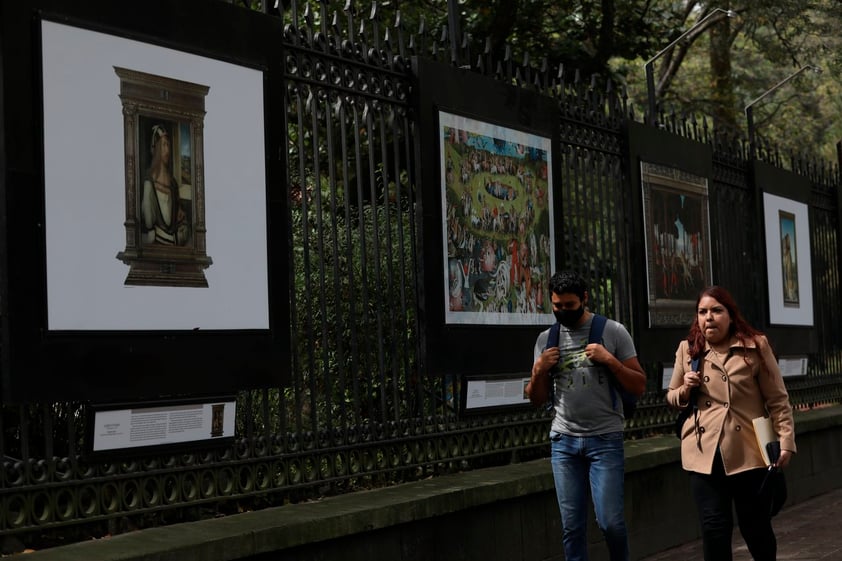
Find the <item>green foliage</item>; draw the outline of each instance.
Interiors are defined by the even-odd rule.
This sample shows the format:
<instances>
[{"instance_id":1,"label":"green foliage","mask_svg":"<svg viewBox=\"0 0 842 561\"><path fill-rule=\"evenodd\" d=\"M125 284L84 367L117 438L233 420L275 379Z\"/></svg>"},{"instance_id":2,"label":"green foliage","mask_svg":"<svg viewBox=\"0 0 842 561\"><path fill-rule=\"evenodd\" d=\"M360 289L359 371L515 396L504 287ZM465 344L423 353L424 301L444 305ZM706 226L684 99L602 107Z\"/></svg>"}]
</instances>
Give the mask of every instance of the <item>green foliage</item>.
<instances>
[{"instance_id":1,"label":"green foliage","mask_svg":"<svg viewBox=\"0 0 842 561\"><path fill-rule=\"evenodd\" d=\"M807 63L821 67L825 70L820 76L808 72L783 86L754 107L756 130L759 139L779 145L782 150L800 151L834 161L836 142L842 133L842 126L838 122L842 84L840 80L840 38L835 31L842 23L842 11L838 3L827 0L748 0L728 4L738 15L729 21L730 33L727 52L713 53L710 28L673 48L683 56L680 64L671 66L669 56L656 61L656 77L668 73L669 88L661 93L663 108L681 113L694 113L706 115L731 114L724 121L735 125L742 136L748 138L743 108ZM611 62L615 75L622 77L634 105L645 108L647 95L643 66L644 57L632 61L617 55ZM676 4L671 20L678 23L673 38L692 27L713 4L685 1ZM726 58L730 73L731 96L715 95L711 63L714 56ZM668 45L672 39L667 34L649 56ZM722 106L723 100L730 100L730 106Z\"/></svg>"},{"instance_id":2,"label":"green foliage","mask_svg":"<svg viewBox=\"0 0 842 561\"><path fill-rule=\"evenodd\" d=\"M406 366L414 363L415 352L414 281L411 241L410 204L399 205L390 195L395 188L406 189L407 185L376 185L378 199L354 205L345 192L323 178L318 189L313 184L292 209L294 294L293 353L301 359L299 383L315 396L318 410L309 413L341 422L343 414L354 414L366 419L381 419L392 416L391 408L399 408L406 400L394 400L392 396L406 389Z\"/></svg>"},{"instance_id":3,"label":"green foliage","mask_svg":"<svg viewBox=\"0 0 842 561\"><path fill-rule=\"evenodd\" d=\"M718 18L694 31L656 62L656 96L665 111L714 117L714 125L747 138L744 107L805 63L822 67L825 71L819 78L803 75L754 109L758 138L779 145L784 152L794 150L836 161L835 144L842 135L842 122L837 118L842 108L842 41L837 31L842 25L842 4L835 0L737 0L710 2L695 0L529 0L463 0L456 3L460 29L465 38L463 54L473 64L481 57L499 63L510 53L511 61L544 61L552 72L561 67L569 81L577 70L585 81L596 75L625 85L638 116L647 108L647 93L642 64L717 8L734 10L735 18ZM286 3L285 18L306 13L316 29L328 23L340 26L353 22L355 31L377 25L393 30L397 23L404 37L426 35L447 48L448 1L409 2L397 0L368 3L312 0Z\"/></svg>"}]
</instances>

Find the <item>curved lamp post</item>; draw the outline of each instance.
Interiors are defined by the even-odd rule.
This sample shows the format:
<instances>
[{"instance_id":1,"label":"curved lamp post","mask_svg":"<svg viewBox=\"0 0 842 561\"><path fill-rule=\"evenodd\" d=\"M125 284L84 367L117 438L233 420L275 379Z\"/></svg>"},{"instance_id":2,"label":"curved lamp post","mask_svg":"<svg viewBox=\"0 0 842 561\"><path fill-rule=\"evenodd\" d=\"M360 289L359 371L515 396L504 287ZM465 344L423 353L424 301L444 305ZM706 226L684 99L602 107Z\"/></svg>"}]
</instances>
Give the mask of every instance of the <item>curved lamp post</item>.
<instances>
[{"instance_id":1,"label":"curved lamp post","mask_svg":"<svg viewBox=\"0 0 842 561\"><path fill-rule=\"evenodd\" d=\"M684 39L695 30L702 26L719 13L723 13L728 18L736 16L736 12L719 8L715 8L703 18L697 22L651 58L645 62L644 66L646 78L649 115L649 124L656 125L657 102L656 104L653 64L656 60L671 50L676 45Z\"/></svg>"},{"instance_id":2,"label":"curved lamp post","mask_svg":"<svg viewBox=\"0 0 842 561\"><path fill-rule=\"evenodd\" d=\"M819 75L822 71L820 67L811 65L805 65L800 68L779 82L755 99L745 106L744 110L747 122L747 126L750 154L753 159L755 152L755 130L753 116L753 106L788 82L807 70L810 70Z\"/></svg>"}]
</instances>

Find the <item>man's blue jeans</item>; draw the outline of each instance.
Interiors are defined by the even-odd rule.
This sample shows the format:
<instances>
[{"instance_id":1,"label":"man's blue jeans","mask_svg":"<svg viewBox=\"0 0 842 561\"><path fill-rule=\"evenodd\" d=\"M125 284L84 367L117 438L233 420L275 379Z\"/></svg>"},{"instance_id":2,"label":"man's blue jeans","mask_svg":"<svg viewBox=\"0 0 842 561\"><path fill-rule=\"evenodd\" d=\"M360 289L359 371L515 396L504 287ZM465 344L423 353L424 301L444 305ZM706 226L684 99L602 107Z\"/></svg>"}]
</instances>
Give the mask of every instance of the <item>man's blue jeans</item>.
<instances>
[{"instance_id":1,"label":"man's blue jeans","mask_svg":"<svg viewBox=\"0 0 842 561\"><path fill-rule=\"evenodd\" d=\"M570 436L552 432L551 437L551 461L563 528L563 540L565 561L588 561L586 536L588 511L587 494L589 486L593 502L598 525L602 531L608 548L611 561L628 561L629 557L627 533L624 516L624 459L623 432L617 432L587 437Z\"/></svg>"}]
</instances>

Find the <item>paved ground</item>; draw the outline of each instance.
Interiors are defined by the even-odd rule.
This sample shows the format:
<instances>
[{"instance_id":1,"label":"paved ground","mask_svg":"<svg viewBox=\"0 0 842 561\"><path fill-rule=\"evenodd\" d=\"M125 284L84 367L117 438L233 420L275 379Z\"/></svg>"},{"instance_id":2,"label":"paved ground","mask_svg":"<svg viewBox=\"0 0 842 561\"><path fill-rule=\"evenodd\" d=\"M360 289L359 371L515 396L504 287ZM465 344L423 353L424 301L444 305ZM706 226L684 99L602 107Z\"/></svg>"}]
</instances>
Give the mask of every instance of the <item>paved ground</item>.
<instances>
[{"instance_id":1,"label":"paved ground","mask_svg":"<svg viewBox=\"0 0 842 561\"><path fill-rule=\"evenodd\" d=\"M796 560L801 561L842 561L842 488L831 492L785 508L773 519L778 545L778 561ZM694 541L643 559L642 561L702 561L701 541ZM734 561L751 561L752 559L738 531L735 527L734 536Z\"/></svg>"}]
</instances>

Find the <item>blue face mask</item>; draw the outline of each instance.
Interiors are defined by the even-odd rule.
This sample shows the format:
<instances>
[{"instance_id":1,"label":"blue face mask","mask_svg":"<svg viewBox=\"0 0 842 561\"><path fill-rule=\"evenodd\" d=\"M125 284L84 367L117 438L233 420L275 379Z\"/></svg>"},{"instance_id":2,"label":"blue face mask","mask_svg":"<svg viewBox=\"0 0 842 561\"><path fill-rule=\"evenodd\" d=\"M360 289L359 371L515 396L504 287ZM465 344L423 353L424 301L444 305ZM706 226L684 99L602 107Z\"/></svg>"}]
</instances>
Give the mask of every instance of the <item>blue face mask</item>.
<instances>
[{"instance_id":1,"label":"blue face mask","mask_svg":"<svg viewBox=\"0 0 842 561\"><path fill-rule=\"evenodd\" d=\"M578 309L570 310L561 310L553 312L559 323L564 326L570 328L575 327L578 322L583 315L585 310L582 304Z\"/></svg>"}]
</instances>

